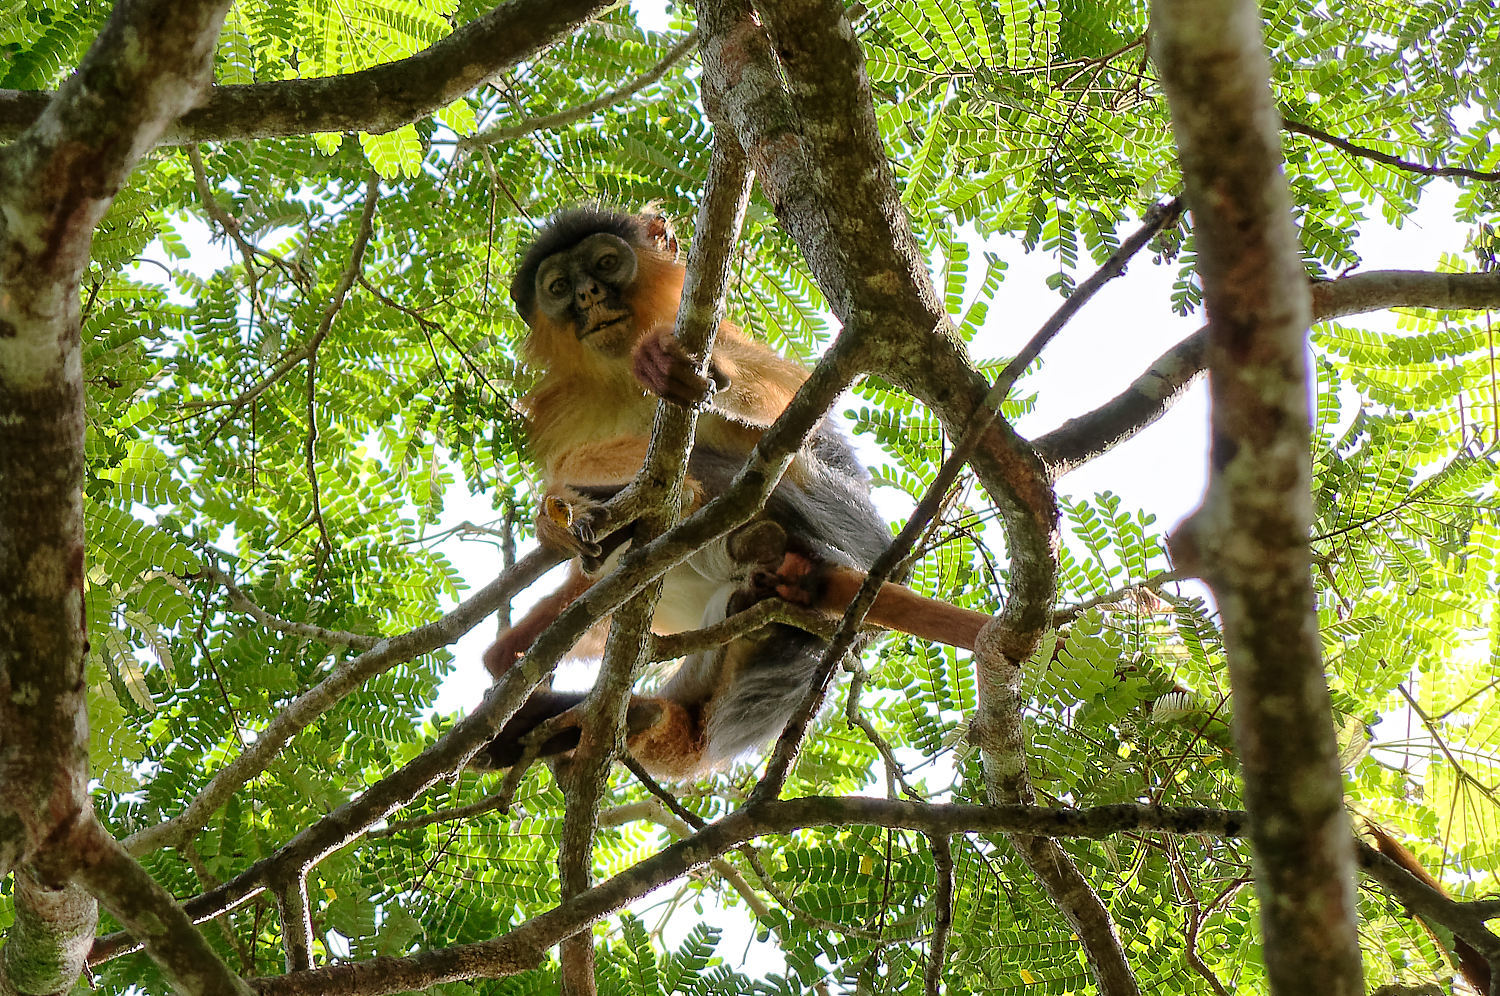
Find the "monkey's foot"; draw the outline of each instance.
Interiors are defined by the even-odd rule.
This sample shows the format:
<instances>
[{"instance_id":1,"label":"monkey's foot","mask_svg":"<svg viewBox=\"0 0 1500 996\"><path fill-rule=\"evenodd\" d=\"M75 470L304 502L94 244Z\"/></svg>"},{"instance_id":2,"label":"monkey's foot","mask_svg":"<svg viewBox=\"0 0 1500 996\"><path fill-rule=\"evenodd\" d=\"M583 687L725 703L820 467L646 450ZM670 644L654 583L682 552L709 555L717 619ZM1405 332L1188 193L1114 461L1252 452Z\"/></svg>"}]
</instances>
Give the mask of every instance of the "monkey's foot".
<instances>
[{"instance_id":1,"label":"monkey's foot","mask_svg":"<svg viewBox=\"0 0 1500 996\"><path fill-rule=\"evenodd\" d=\"M774 570L757 571L751 578L749 590L749 604L766 598L777 597L795 605L807 607L819 604L826 582L827 572L822 564L802 554L786 551Z\"/></svg>"},{"instance_id":2,"label":"monkey's foot","mask_svg":"<svg viewBox=\"0 0 1500 996\"><path fill-rule=\"evenodd\" d=\"M688 354L669 326L664 325L647 332L636 346L632 356L632 371L637 380L653 394L684 407L692 407L708 400L714 392L717 383L699 372L697 361Z\"/></svg>"},{"instance_id":3,"label":"monkey's foot","mask_svg":"<svg viewBox=\"0 0 1500 996\"><path fill-rule=\"evenodd\" d=\"M508 672L526 651L535 635L513 628L500 635L483 654L482 661L484 666L494 679L498 680Z\"/></svg>"},{"instance_id":4,"label":"monkey's foot","mask_svg":"<svg viewBox=\"0 0 1500 996\"><path fill-rule=\"evenodd\" d=\"M582 560L586 569L591 561L597 566L607 554L600 535L608 516L604 506L585 497L572 493L550 493L543 499L536 522L538 538L543 546L577 556Z\"/></svg>"},{"instance_id":5,"label":"monkey's foot","mask_svg":"<svg viewBox=\"0 0 1500 996\"><path fill-rule=\"evenodd\" d=\"M726 549L732 559L741 564L763 565L768 568L782 559L786 554L787 537L784 528L775 522L765 519L759 519L746 524L731 532L726 540Z\"/></svg>"},{"instance_id":6,"label":"monkey's foot","mask_svg":"<svg viewBox=\"0 0 1500 996\"><path fill-rule=\"evenodd\" d=\"M581 741L584 693L554 692L546 689L534 692L491 741L469 764L474 770L497 770L509 768L525 760L551 757L573 751ZM633 695L627 708L626 721L626 738L634 738L661 725L672 707L682 708L669 700Z\"/></svg>"}]
</instances>

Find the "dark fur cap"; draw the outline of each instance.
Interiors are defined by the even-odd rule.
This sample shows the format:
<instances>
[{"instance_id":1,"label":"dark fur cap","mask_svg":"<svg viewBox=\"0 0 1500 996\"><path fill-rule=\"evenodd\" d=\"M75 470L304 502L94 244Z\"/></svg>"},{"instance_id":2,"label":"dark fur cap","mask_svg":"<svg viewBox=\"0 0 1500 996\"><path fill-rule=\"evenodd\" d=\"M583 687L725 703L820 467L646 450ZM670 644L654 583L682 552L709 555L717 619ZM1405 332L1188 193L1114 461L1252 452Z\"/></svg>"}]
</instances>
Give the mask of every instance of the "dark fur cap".
<instances>
[{"instance_id":1,"label":"dark fur cap","mask_svg":"<svg viewBox=\"0 0 1500 996\"><path fill-rule=\"evenodd\" d=\"M529 323L535 311L535 275L542 262L549 257L574 245L590 235L600 232L612 234L637 247L675 251L675 238L670 224L665 217L650 209L638 214L595 204L585 204L559 210L547 221L521 258L510 286L510 296L520 316ZM653 234L653 226L659 226L666 235Z\"/></svg>"}]
</instances>

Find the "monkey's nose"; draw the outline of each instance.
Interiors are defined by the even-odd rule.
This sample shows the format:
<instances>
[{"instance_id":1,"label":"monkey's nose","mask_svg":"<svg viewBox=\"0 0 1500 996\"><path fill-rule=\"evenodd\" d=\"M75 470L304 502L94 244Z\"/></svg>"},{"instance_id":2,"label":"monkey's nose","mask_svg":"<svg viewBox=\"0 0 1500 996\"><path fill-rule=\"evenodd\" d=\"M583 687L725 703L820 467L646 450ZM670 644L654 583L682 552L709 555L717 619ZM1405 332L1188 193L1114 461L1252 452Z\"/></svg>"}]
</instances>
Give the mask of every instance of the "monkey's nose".
<instances>
[{"instance_id":1,"label":"monkey's nose","mask_svg":"<svg viewBox=\"0 0 1500 996\"><path fill-rule=\"evenodd\" d=\"M584 308L590 308L602 301L604 294L602 287L595 281L590 280L579 286L576 292L576 298L579 305Z\"/></svg>"}]
</instances>

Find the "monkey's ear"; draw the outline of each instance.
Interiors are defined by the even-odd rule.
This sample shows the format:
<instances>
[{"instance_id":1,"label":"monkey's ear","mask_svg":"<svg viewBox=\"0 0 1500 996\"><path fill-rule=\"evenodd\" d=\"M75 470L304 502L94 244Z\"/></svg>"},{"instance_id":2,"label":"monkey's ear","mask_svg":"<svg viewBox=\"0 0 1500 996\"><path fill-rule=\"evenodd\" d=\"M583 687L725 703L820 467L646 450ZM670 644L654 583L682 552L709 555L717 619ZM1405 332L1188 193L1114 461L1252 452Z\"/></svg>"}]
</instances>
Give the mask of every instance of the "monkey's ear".
<instances>
[{"instance_id":1,"label":"monkey's ear","mask_svg":"<svg viewBox=\"0 0 1500 996\"><path fill-rule=\"evenodd\" d=\"M647 234L659 251L670 253L674 261L679 257L679 246L675 232L670 221L666 216L655 209L654 205L647 205L640 216L646 227Z\"/></svg>"}]
</instances>

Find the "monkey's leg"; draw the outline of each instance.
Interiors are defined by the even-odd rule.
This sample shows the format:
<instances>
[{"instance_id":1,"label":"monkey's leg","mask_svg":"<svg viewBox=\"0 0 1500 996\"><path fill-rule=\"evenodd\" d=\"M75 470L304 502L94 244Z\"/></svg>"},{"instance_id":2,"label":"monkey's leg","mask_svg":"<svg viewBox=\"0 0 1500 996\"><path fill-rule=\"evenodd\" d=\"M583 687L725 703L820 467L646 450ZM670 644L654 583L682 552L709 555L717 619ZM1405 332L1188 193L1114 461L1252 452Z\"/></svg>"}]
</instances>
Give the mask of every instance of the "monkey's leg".
<instances>
[{"instance_id":1,"label":"monkey's leg","mask_svg":"<svg viewBox=\"0 0 1500 996\"><path fill-rule=\"evenodd\" d=\"M576 563L570 565L568 574L562 586L538 602L520 621L500 635L483 654L484 666L496 680L500 679L529 648L542 631L556 619L568 605L591 586L592 580L583 574Z\"/></svg>"},{"instance_id":2,"label":"monkey's leg","mask_svg":"<svg viewBox=\"0 0 1500 996\"><path fill-rule=\"evenodd\" d=\"M921 595L902 585L886 582L881 587L866 617L866 623L913 635L936 642L973 650L980 630L991 620L992 616ZM807 605L840 615L853 600L867 575L863 571L826 561L818 561L798 553L788 553L771 582L776 594L796 604Z\"/></svg>"}]
</instances>

